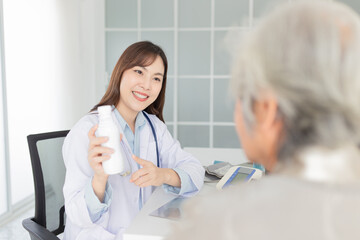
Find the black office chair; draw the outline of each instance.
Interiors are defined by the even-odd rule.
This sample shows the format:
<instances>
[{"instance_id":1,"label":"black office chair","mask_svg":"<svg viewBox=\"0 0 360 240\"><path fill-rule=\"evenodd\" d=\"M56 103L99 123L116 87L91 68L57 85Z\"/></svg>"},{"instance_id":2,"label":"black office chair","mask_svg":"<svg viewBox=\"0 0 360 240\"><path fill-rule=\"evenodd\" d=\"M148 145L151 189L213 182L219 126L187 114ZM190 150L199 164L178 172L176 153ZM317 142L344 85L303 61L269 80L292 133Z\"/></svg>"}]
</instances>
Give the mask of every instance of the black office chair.
<instances>
[{"instance_id":1,"label":"black office chair","mask_svg":"<svg viewBox=\"0 0 360 240\"><path fill-rule=\"evenodd\" d=\"M69 131L61 131L37 134L27 136L32 166L33 176L35 191L35 217L24 219L22 223L23 227L28 231L32 240L41 240L43 239L50 240L60 239L56 236L60 234L64 231L65 223L64 199L62 190L65 178L65 168L62 156L62 147L64 139Z\"/></svg>"}]
</instances>

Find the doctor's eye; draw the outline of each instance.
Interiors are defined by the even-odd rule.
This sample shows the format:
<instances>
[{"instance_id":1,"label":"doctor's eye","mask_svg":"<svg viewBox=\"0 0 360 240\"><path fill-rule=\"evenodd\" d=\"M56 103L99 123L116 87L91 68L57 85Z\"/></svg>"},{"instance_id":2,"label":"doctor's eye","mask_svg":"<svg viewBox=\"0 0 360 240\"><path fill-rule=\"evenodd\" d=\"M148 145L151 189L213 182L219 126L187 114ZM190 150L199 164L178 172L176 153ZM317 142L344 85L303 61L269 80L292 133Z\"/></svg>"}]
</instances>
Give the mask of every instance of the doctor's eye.
<instances>
[{"instance_id":1,"label":"doctor's eye","mask_svg":"<svg viewBox=\"0 0 360 240\"><path fill-rule=\"evenodd\" d=\"M157 81L161 82L161 79L156 77L155 76L154 80Z\"/></svg>"},{"instance_id":2,"label":"doctor's eye","mask_svg":"<svg viewBox=\"0 0 360 240\"><path fill-rule=\"evenodd\" d=\"M141 75L143 72L140 70L136 69L133 71Z\"/></svg>"}]
</instances>

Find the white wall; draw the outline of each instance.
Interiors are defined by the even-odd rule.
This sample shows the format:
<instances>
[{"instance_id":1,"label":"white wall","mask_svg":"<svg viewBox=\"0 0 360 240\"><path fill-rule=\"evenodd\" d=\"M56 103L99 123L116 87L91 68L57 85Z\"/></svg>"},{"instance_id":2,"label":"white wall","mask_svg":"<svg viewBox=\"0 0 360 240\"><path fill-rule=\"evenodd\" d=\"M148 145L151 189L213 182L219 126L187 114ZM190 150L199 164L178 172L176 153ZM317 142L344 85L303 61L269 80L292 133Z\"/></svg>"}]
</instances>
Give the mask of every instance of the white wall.
<instances>
[{"instance_id":1,"label":"white wall","mask_svg":"<svg viewBox=\"0 0 360 240\"><path fill-rule=\"evenodd\" d=\"M18 202L33 192L33 183L29 156L26 138L28 134L59 130L68 129L98 101L99 92L96 86L103 85L104 66L98 62L104 62L101 57L104 51L103 42L103 1L93 0L4 0L4 27L8 115L10 164L12 195L12 203Z\"/></svg>"},{"instance_id":2,"label":"white wall","mask_svg":"<svg viewBox=\"0 0 360 240\"><path fill-rule=\"evenodd\" d=\"M3 54L2 56L3 48L3 30L2 25L3 27L2 20L2 0L0 0L0 216L6 212L7 210L7 197L6 190L7 192L6 178L5 151L5 134L3 114L4 111L3 106L3 88L4 90L3 81L3 73L4 75L3 68Z\"/></svg>"}]
</instances>

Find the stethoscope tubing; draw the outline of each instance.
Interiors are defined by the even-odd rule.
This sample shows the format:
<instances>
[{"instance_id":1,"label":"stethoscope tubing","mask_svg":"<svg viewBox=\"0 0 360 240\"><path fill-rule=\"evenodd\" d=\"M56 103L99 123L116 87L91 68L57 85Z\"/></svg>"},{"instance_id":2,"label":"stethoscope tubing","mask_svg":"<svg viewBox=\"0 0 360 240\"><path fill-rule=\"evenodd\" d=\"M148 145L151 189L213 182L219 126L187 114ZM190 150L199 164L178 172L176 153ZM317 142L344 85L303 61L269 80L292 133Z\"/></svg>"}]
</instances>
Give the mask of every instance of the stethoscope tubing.
<instances>
[{"instance_id":1,"label":"stethoscope tubing","mask_svg":"<svg viewBox=\"0 0 360 240\"><path fill-rule=\"evenodd\" d=\"M157 167L161 167L160 166L159 152L158 145L157 136L155 130L155 129L149 117L148 117L146 112L144 111L143 110L143 114L148 122L151 128L153 135L153 136L155 140L156 147L157 161Z\"/></svg>"}]
</instances>

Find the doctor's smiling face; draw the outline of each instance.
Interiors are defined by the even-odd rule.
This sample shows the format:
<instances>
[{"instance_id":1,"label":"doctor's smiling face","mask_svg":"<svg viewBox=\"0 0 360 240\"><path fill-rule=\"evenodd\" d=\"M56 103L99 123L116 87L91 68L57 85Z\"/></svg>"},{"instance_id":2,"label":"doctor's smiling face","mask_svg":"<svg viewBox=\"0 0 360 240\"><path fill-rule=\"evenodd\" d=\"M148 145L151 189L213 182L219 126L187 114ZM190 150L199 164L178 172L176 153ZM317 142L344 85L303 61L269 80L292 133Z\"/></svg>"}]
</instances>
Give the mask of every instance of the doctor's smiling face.
<instances>
[{"instance_id":1,"label":"doctor's smiling face","mask_svg":"<svg viewBox=\"0 0 360 240\"><path fill-rule=\"evenodd\" d=\"M130 45L123 53L120 57L113 70L109 84L105 94L99 103L93 107L91 111L96 110L98 106L109 105L114 105L119 111L121 115L130 121L134 120L138 112L143 110L150 114L156 115L160 120L164 122L163 115L163 110L165 99L165 95L167 75L167 69L168 65L166 56L163 50L158 46L148 41L141 41Z\"/></svg>"},{"instance_id":2,"label":"doctor's smiling face","mask_svg":"<svg viewBox=\"0 0 360 240\"><path fill-rule=\"evenodd\" d=\"M164 75L164 64L160 56L156 56L155 60L150 64L146 66L135 66L129 69L125 70L122 76L120 87L120 98L117 107L121 109L124 113L136 116L137 113L145 109L157 99L162 88Z\"/></svg>"}]
</instances>

